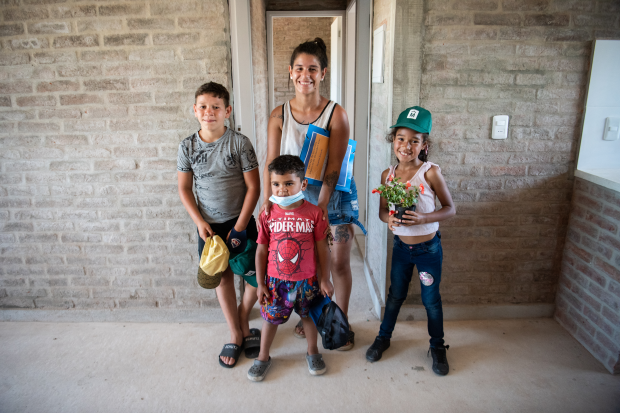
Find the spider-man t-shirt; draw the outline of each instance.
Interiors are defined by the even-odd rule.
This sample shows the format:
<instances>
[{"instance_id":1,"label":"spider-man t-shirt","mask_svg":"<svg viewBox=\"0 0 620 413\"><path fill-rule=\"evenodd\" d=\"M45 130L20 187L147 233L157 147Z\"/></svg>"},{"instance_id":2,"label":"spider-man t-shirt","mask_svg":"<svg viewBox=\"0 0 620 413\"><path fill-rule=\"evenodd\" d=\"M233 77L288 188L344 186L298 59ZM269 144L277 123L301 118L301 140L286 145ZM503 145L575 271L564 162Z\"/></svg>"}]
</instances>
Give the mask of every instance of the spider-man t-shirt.
<instances>
[{"instance_id":1,"label":"spider-man t-shirt","mask_svg":"<svg viewBox=\"0 0 620 413\"><path fill-rule=\"evenodd\" d=\"M268 244L268 257L267 276L290 281L300 281L316 276L315 249L315 241L320 241L326 237L325 232L328 223L322 219L322 210L305 200L300 207L290 210L285 210L274 204L269 215L261 214L259 218L259 232L257 244Z\"/></svg>"}]
</instances>

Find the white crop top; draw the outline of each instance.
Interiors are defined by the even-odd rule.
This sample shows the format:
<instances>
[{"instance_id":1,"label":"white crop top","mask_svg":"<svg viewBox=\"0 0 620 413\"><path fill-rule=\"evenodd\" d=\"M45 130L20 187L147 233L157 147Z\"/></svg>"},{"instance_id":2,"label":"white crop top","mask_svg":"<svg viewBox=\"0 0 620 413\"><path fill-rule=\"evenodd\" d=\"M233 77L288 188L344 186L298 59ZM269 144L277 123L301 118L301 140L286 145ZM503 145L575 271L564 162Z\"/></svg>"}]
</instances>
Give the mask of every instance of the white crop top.
<instances>
[{"instance_id":1,"label":"white crop top","mask_svg":"<svg viewBox=\"0 0 620 413\"><path fill-rule=\"evenodd\" d=\"M433 166L439 166L430 162L425 162L408 182L413 186L418 186L423 185L424 191L420 196L416 208L416 212L429 213L435 211L435 194L431 187L425 179L424 174ZM410 236L419 236L431 234L435 232L439 229L439 222L408 226L400 226L395 228L393 232L395 235ZM393 175L398 165L391 165L388 176ZM390 209L393 210L394 206L390 204Z\"/></svg>"}]
</instances>

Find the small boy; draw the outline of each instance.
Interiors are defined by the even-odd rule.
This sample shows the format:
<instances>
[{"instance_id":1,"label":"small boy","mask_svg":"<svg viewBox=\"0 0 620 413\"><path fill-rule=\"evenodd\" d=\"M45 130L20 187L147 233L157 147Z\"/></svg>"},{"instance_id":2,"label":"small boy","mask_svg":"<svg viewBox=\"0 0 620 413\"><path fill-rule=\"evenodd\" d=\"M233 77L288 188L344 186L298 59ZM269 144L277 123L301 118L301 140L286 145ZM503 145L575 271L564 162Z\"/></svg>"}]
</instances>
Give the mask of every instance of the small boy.
<instances>
[{"instance_id":1,"label":"small boy","mask_svg":"<svg viewBox=\"0 0 620 413\"><path fill-rule=\"evenodd\" d=\"M232 108L229 104L229 93L225 87L212 81L199 87L195 94L194 114L200 123L201 129L181 142L179 146L177 164L179 197L197 227L198 235L198 251L200 256L204 247L206 238L218 235L226 241L232 253L243 252L249 239L256 241L258 235L256 223L252 214L260 194L260 183L257 158L253 146L247 137L225 126L225 122L230 116ZM241 352L242 346L246 344L246 357L255 358L258 354L256 342L260 340L260 331L256 329L249 330L249 314L257 299L256 288L246 284L243 300L237 310L233 274L229 267L222 276L220 283L216 289L217 297L227 322L231 335L231 343L224 345L218 361L225 369L234 367ZM194 183L196 188L196 198L191 190Z\"/></svg>"},{"instance_id":2,"label":"small boy","mask_svg":"<svg viewBox=\"0 0 620 413\"><path fill-rule=\"evenodd\" d=\"M248 372L248 378L253 381L262 381L272 363L269 351L277 330L278 325L287 322L294 309L302 319L308 345L306 359L310 375L320 375L325 373L326 367L317 346L317 329L309 315L309 308L324 296L333 296L333 287L329 279L329 252L326 235L327 221L323 220L323 213L320 208L304 200L303 192L307 186L307 181L304 176L305 166L298 156L283 155L274 159L268 167L273 195L270 199L274 204L269 215L261 214L259 218L259 232L256 259L256 267L258 288L257 293L261 306L261 314L264 319L260 352L258 358ZM317 265L315 261L315 252L320 268L321 279L317 279Z\"/></svg>"}]
</instances>

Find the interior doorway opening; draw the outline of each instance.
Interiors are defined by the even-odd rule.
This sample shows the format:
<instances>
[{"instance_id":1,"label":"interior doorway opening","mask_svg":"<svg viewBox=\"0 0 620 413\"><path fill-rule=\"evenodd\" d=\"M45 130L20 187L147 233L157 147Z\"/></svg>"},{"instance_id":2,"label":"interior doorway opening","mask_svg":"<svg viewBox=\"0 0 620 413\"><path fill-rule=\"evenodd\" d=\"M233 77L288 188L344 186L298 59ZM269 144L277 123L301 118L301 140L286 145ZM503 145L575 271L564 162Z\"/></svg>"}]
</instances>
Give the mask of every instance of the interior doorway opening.
<instances>
[{"instance_id":1,"label":"interior doorway opening","mask_svg":"<svg viewBox=\"0 0 620 413\"><path fill-rule=\"evenodd\" d=\"M253 141L262 170L265 161L267 140L267 119L274 108L294 96L294 87L288 85L288 65L293 48L303 41L320 37L325 40L329 50L328 81L323 82L321 94L343 106L349 118L350 138L357 141L357 146L353 174L356 179L358 194L359 220L367 227L368 177L369 114L370 110L370 57L372 10L372 0L354 0L326 1L311 5L304 3L294 5L273 0L230 0L232 65L235 119L235 128L249 136L254 136ZM274 23L279 19L303 19L307 18L326 19L320 35L317 27L315 32L305 33L290 42L297 26L292 22L284 33L274 37ZM361 251L365 254L364 235L354 226ZM330 11L302 11L298 9L322 7ZM288 42L289 47L274 47L274 44ZM283 8L289 11L268 11Z\"/></svg>"},{"instance_id":2,"label":"interior doorway opening","mask_svg":"<svg viewBox=\"0 0 620 413\"><path fill-rule=\"evenodd\" d=\"M321 85L321 95L327 97L343 106L348 115L350 127L350 138L357 141L357 146L353 174L356 179L361 222L366 225L367 196L368 126L370 80L369 53L359 53L359 50L370 49L370 5L361 8L368 14L363 20L368 24L367 28L359 24L357 1L350 1L346 10L334 11L266 11L267 46L269 77L269 111L294 97L294 88L289 83L288 65L293 49L302 42L320 37L326 42L329 59L328 69L325 80ZM363 234L355 225L358 243L364 252Z\"/></svg>"}]
</instances>

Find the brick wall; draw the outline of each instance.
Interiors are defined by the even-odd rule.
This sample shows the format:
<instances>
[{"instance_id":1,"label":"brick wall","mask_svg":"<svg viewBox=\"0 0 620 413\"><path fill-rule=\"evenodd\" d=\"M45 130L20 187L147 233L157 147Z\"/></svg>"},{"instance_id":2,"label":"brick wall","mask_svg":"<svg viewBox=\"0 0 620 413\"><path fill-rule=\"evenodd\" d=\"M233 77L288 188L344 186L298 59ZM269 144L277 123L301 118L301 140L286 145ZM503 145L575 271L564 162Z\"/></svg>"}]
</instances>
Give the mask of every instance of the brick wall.
<instances>
[{"instance_id":1,"label":"brick wall","mask_svg":"<svg viewBox=\"0 0 620 413\"><path fill-rule=\"evenodd\" d=\"M457 206L457 216L441 224L445 255L442 297L445 304L518 304L554 302L570 207L576 146L580 132L585 85L587 81L592 39L597 38L620 38L619 17L620 7L616 1L492 0L437 0L426 2L423 72L420 103L435 115L429 159L440 165ZM490 139L491 117L500 114L511 115L508 140L496 141ZM419 295L412 295L409 303L419 303Z\"/></svg>"},{"instance_id":2,"label":"brick wall","mask_svg":"<svg viewBox=\"0 0 620 413\"><path fill-rule=\"evenodd\" d=\"M569 223L556 302L556 311L555 318L611 372L616 374L620 373L620 193L605 188L585 180L576 178Z\"/></svg>"},{"instance_id":3,"label":"brick wall","mask_svg":"<svg viewBox=\"0 0 620 413\"><path fill-rule=\"evenodd\" d=\"M329 17L313 18L283 18L274 18L273 25L274 82L274 105L278 106L291 99L295 96L294 86L291 81L289 86L290 75L288 69L292 52L301 43L319 37L323 39L327 47L327 55L329 60L330 54L331 25L333 18ZM320 86L320 92L322 96L329 98L330 94L330 65L326 75Z\"/></svg>"},{"instance_id":4,"label":"brick wall","mask_svg":"<svg viewBox=\"0 0 620 413\"><path fill-rule=\"evenodd\" d=\"M0 14L0 33L3 49L0 55L0 232L0 308L109 308L154 307L191 308L217 305L214 293L196 286L196 231L177 196L176 161L178 142L200 127L191 110L195 88L211 79L230 87L230 46L226 0L140 1L126 3L23 1L4 1Z\"/></svg>"}]
</instances>

